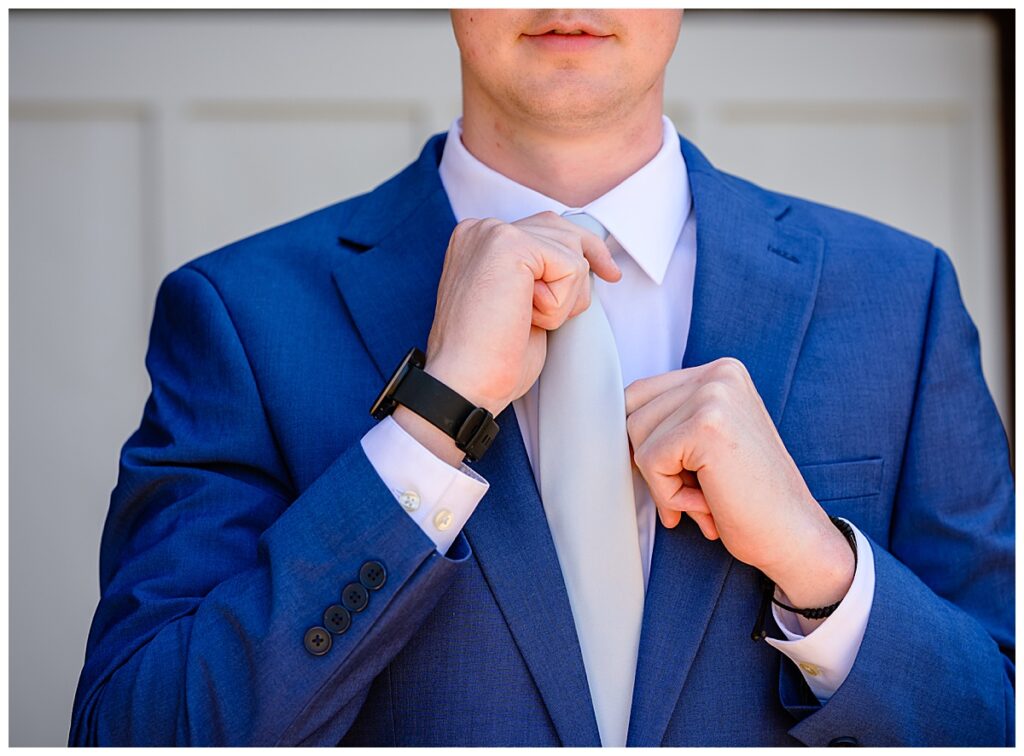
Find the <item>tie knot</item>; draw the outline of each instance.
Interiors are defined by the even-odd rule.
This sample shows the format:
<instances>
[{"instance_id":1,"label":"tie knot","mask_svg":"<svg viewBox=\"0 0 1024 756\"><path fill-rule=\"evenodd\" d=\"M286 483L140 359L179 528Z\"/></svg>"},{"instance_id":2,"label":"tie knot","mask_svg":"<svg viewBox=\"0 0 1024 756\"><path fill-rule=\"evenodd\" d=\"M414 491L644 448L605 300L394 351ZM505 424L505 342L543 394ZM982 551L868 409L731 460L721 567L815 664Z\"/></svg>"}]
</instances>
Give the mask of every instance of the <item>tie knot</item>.
<instances>
[{"instance_id":1,"label":"tie knot","mask_svg":"<svg viewBox=\"0 0 1024 756\"><path fill-rule=\"evenodd\" d=\"M562 217L596 235L603 240L607 240L609 232L602 224L589 214L582 212L566 212Z\"/></svg>"}]
</instances>

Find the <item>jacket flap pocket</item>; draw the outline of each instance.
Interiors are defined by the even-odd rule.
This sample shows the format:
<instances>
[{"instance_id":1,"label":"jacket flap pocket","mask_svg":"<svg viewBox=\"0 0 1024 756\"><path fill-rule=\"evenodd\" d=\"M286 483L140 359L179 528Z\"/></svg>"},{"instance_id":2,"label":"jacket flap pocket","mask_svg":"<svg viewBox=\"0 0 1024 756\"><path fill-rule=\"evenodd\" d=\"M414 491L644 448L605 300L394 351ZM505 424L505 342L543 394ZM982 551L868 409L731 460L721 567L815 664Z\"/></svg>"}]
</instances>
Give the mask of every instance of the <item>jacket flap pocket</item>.
<instances>
[{"instance_id":1,"label":"jacket flap pocket","mask_svg":"<svg viewBox=\"0 0 1024 756\"><path fill-rule=\"evenodd\" d=\"M859 460L799 465L799 469L811 493L818 502L873 496L881 492L883 461L880 457Z\"/></svg>"}]
</instances>

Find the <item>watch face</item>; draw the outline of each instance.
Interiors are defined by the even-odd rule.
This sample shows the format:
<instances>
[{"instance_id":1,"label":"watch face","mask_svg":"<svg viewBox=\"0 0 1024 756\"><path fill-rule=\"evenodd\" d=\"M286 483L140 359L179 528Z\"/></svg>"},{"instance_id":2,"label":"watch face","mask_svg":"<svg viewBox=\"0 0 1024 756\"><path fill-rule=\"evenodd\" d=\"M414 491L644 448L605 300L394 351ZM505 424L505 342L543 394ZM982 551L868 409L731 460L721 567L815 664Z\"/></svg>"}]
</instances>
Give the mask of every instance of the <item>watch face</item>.
<instances>
[{"instance_id":1,"label":"watch face","mask_svg":"<svg viewBox=\"0 0 1024 756\"><path fill-rule=\"evenodd\" d=\"M380 420L392 413L398 404L393 398L395 390L407 373L410 363L422 366L423 357L421 351L414 347L405 356L379 395L371 408L370 413L375 419Z\"/></svg>"}]
</instances>

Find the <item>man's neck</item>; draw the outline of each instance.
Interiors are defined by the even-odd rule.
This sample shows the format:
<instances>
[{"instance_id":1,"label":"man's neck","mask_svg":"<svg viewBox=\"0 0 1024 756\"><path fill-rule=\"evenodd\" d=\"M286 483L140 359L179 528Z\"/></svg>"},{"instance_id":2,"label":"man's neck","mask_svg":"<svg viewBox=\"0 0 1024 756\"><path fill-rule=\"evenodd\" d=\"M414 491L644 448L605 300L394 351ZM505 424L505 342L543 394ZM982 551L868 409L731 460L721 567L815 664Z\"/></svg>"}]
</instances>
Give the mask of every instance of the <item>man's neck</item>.
<instances>
[{"instance_id":1,"label":"man's neck","mask_svg":"<svg viewBox=\"0 0 1024 756\"><path fill-rule=\"evenodd\" d=\"M524 123L510 124L502 118L464 102L462 141L468 151L484 164L515 181L571 207L582 207L608 192L651 160L662 147L663 131L660 99L654 104L602 129L565 131Z\"/></svg>"}]
</instances>

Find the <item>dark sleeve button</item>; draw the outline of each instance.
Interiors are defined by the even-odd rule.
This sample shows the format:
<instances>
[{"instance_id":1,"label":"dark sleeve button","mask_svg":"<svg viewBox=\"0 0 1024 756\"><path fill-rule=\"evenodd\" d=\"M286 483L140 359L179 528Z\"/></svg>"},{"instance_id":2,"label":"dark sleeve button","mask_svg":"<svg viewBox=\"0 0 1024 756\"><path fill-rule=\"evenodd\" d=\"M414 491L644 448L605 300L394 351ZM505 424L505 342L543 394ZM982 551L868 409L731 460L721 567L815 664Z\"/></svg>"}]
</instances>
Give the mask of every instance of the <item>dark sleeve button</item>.
<instances>
[{"instance_id":1,"label":"dark sleeve button","mask_svg":"<svg viewBox=\"0 0 1024 756\"><path fill-rule=\"evenodd\" d=\"M342 592L342 606L352 612L361 612L366 608L369 598L368 593L365 587L359 583L351 583L346 585Z\"/></svg>"},{"instance_id":2,"label":"dark sleeve button","mask_svg":"<svg viewBox=\"0 0 1024 756\"><path fill-rule=\"evenodd\" d=\"M367 589L371 591L379 590L386 583L387 575L384 565L378 561L368 561L362 565L359 574L360 583Z\"/></svg>"},{"instance_id":3,"label":"dark sleeve button","mask_svg":"<svg viewBox=\"0 0 1024 756\"><path fill-rule=\"evenodd\" d=\"M336 604L327 608L324 614L324 626L332 633L337 634L341 634L347 631L351 625L351 614L345 607Z\"/></svg>"},{"instance_id":4,"label":"dark sleeve button","mask_svg":"<svg viewBox=\"0 0 1024 756\"><path fill-rule=\"evenodd\" d=\"M304 645L307 651L316 656L320 656L327 653L331 647L332 643L330 635L324 627L314 626L306 631L304 639Z\"/></svg>"},{"instance_id":5,"label":"dark sleeve button","mask_svg":"<svg viewBox=\"0 0 1024 756\"><path fill-rule=\"evenodd\" d=\"M840 736L831 740L828 745L830 747L857 747L861 745L855 737L847 736Z\"/></svg>"}]
</instances>

